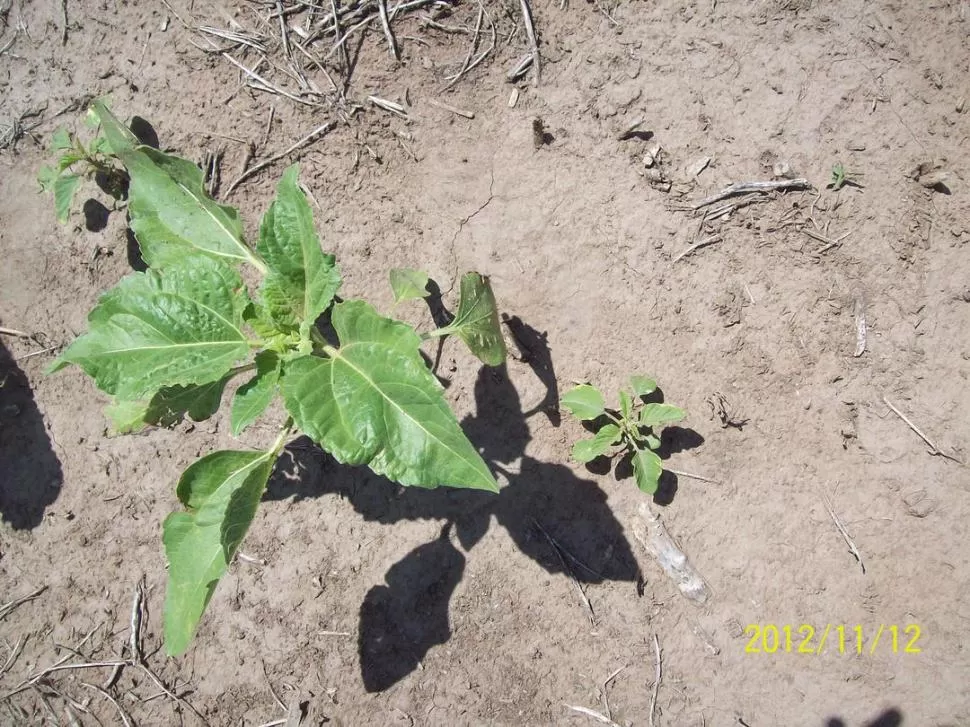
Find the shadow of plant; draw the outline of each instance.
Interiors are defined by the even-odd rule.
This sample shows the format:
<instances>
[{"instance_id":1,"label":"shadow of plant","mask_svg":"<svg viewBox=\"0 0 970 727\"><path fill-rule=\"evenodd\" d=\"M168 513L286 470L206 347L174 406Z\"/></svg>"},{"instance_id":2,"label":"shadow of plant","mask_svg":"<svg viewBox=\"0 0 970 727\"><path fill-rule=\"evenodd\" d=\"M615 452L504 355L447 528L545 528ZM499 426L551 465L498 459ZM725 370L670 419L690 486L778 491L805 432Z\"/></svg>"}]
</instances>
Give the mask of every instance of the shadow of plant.
<instances>
[{"instance_id":1,"label":"shadow of plant","mask_svg":"<svg viewBox=\"0 0 970 727\"><path fill-rule=\"evenodd\" d=\"M606 580L633 581L639 577L638 567L622 527L606 503L606 495L593 480L579 479L568 467L541 462L524 454L532 436L506 366L481 369L475 387L477 414L462 421L463 428L490 466L509 481L497 495L471 490L403 488L362 468L345 468L303 437L286 448L297 476L281 472L271 480L266 498L313 497L333 493L346 497L365 519L386 524L415 519L443 520L442 536L411 551L388 571L385 584L370 589L360 609L359 649L364 686L370 693L385 690L413 671L429 649L450 639L448 603L462 577L467 559L447 537L453 530L461 547L468 552L484 537L493 519L506 530L518 548L548 573L570 573L583 583L599 583ZM543 370L542 381L549 380L552 367L541 335L525 342L536 357L530 366ZM522 324L519 335L532 330Z\"/></svg>"},{"instance_id":2,"label":"shadow of plant","mask_svg":"<svg viewBox=\"0 0 970 727\"><path fill-rule=\"evenodd\" d=\"M55 501L59 495L63 481L61 465L53 451L43 418L36 405L27 379L7 350L0 341L0 472L0 513L3 521L8 523L15 529L32 529L41 523L46 507Z\"/></svg>"}]
</instances>

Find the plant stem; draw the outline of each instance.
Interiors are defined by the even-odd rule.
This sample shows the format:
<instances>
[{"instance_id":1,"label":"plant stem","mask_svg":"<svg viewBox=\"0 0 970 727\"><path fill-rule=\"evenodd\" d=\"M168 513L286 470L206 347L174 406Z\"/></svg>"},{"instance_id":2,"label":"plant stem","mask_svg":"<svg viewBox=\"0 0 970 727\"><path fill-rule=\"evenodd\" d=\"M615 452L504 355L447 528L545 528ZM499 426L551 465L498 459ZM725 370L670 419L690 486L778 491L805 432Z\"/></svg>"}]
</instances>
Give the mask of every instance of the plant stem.
<instances>
[{"instance_id":1,"label":"plant stem","mask_svg":"<svg viewBox=\"0 0 970 727\"><path fill-rule=\"evenodd\" d=\"M623 430L624 427L625 420L612 414L609 410L604 410L605 415Z\"/></svg>"},{"instance_id":2,"label":"plant stem","mask_svg":"<svg viewBox=\"0 0 970 727\"><path fill-rule=\"evenodd\" d=\"M454 329L450 326L445 326L426 333L421 334L422 341L435 337L443 337L454 333Z\"/></svg>"},{"instance_id":3,"label":"plant stem","mask_svg":"<svg viewBox=\"0 0 970 727\"><path fill-rule=\"evenodd\" d=\"M256 369L256 365L255 361L250 363L232 368L229 372L229 376L235 376L241 373L252 370Z\"/></svg>"},{"instance_id":4,"label":"plant stem","mask_svg":"<svg viewBox=\"0 0 970 727\"><path fill-rule=\"evenodd\" d=\"M283 426L283 428L280 434L269 451L275 456L277 456L283 448L285 439L291 434L293 423L293 417L288 417Z\"/></svg>"}]
</instances>

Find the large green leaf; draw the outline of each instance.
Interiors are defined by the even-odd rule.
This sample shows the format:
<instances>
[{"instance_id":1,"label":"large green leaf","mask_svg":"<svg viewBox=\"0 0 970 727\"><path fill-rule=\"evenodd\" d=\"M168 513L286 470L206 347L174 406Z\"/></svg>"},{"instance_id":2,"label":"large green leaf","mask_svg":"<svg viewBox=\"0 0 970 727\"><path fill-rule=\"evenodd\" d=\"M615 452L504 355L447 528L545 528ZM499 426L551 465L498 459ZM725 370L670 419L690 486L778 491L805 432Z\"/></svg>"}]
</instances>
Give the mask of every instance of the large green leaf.
<instances>
[{"instance_id":1,"label":"large green leaf","mask_svg":"<svg viewBox=\"0 0 970 727\"><path fill-rule=\"evenodd\" d=\"M164 639L167 652L171 655L182 653L187 647L219 580L225 572L252 521L273 466L276 452L217 451L197 460L183 473L177 488L178 497L188 511L171 513L163 524L163 540L169 567L168 584L164 609Z\"/></svg>"},{"instance_id":2,"label":"large green leaf","mask_svg":"<svg viewBox=\"0 0 970 727\"><path fill-rule=\"evenodd\" d=\"M647 427L651 427L680 421L685 418L687 412L677 407L666 404L651 403L643 406L639 413L639 425Z\"/></svg>"},{"instance_id":3,"label":"large green leaf","mask_svg":"<svg viewBox=\"0 0 970 727\"><path fill-rule=\"evenodd\" d=\"M226 384L233 375L229 374L218 380L203 385L171 386L160 389L149 401L116 401L106 408L106 412L117 433L129 433L137 431L149 424L164 427L173 427L188 416L194 421L202 421L211 417L218 411Z\"/></svg>"},{"instance_id":4,"label":"large green leaf","mask_svg":"<svg viewBox=\"0 0 970 727\"><path fill-rule=\"evenodd\" d=\"M596 419L605 413L605 402L602 393L595 387L588 384L581 384L566 392L561 399L561 404L575 416L584 421Z\"/></svg>"},{"instance_id":5,"label":"large green leaf","mask_svg":"<svg viewBox=\"0 0 970 727\"><path fill-rule=\"evenodd\" d=\"M123 154L134 150L140 143L136 136L111 112L103 101L95 100L89 108L89 116L95 120L100 125L103 137L111 153L119 157Z\"/></svg>"},{"instance_id":6,"label":"large green leaf","mask_svg":"<svg viewBox=\"0 0 970 727\"><path fill-rule=\"evenodd\" d=\"M141 147L121 153L120 157L130 175L129 200L130 225L139 243L143 259L150 267L168 267L195 251L232 263L246 261L264 271L265 267L243 240L242 224L237 209L216 203L205 193L203 171L191 162L148 147Z\"/></svg>"},{"instance_id":7,"label":"large green leaf","mask_svg":"<svg viewBox=\"0 0 970 727\"><path fill-rule=\"evenodd\" d=\"M257 372L252 379L240 386L235 395L231 409L231 427L233 435L237 436L257 418L270 404L276 394L281 371L281 361L274 351L262 351L256 357Z\"/></svg>"},{"instance_id":8,"label":"large green leaf","mask_svg":"<svg viewBox=\"0 0 970 727\"><path fill-rule=\"evenodd\" d=\"M198 252L233 263L246 260L264 271L265 266L243 240L242 222L236 209L213 201L205 191L202 170L191 162L145 146L136 146L137 140L101 102L95 102L90 109L100 121L109 147L125 166L131 179L129 190L129 210L131 227L138 241L144 261L151 267L166 267L178 262L188 254Z\"/></svg>"},{"instance_id":9,"label":"large green leaf","mask_svg":"<svg viewBox=\"0 0 970 727\"><path fill-rule=\"evenodd\" d=\"M277 196L263 217L256 249L268 265L268 272L261 289L261 296L267 311L276 324L285 328L300 328L302 336L308 337L310 328L318 317L328 308L341 284L341 278L333 255L323 253L313 222L312 211L298 183L298 165L294 165L286 170L278 186Z\"/></svg>"},{"instance_id":10,"label":"large green leaf","mask_svg":"<svg viewBox=\"0 0 970 727\"><path fill-rule=\"evenodd\" d=\"M593 437L577 441L574 445L572 451L573 459L581 463L587 463L598 457L606 454L621 437L621 428L611 422L603 426Z\"/></svg>"},{"instance_id":11,"label":"large green leaf","mask_svg":"<svg viewBox=\"0 0 970 727\"><path fill-rule=\"evenodd\" d=\"M68 363L77 364L94 379L100 389L123 400L133 401L150 397L164 386L206 384L221 379L250 349L242 329L242 311L248 301L241 280L235 271L219 261L196 255L165 270L130 274L104 295L89 315L89 331L74 341L53 366L55 370Z\"/></svg>"},{"instance_id":12,"label":"large green leaf","mask_svg":"<svg viewBox=\"0 0 970 727\"><path fill-rule=\"evenodd\" d=\"M396 303L414 299L427 298L431 293L426 289L430 278L424 271L412 269L394 268L389 271L389 280Z\"/></svg>"},{"instance_id":13,"label":"large green leaf","mask_svg":"<svg viewBox=\"0 0 970 727\"><path fill-rule=\"evenodd\" d=\"M649 449L636 449L632 459L632 464L635 478L638 488L646 494L653 494L658 490L659 479L662 472L662 461L656 453Z\"/></svg>"},{"instance_id":14,"label":"large green leaf","mask_svg":"<svg viewBox=\"0 0 970 727\"><path fill-rule=\"evenodd\" d=\"M347 301L334 305L332 322L342 344L338 350L327 346L328 358L305 356L284 364L282 391L287 410L300 428L340 461L349 464L368 464L372 470L404 485L427 487L446 485L497 491L497 484L485 463L464 435L442 394L442 387L428 369L419 352L420 338L409 325L383 317L364 301Z\"/></svg>"},{"instance_id":15,"label":"large green leaf","mask_svg":"<svg viewBox=\"0 0 970 727\"><path fill-rule=\"evenodd\" d=\"M460 293L458 309L454 319L449 325L437 332L440 334L452 334L458 336L468 347L474 355L487 365L498 366L505 362L507 352L500 325L496 302L488 278L475 272L469 272L462 277L460 284Z\"/></svg>"}]
</instances>

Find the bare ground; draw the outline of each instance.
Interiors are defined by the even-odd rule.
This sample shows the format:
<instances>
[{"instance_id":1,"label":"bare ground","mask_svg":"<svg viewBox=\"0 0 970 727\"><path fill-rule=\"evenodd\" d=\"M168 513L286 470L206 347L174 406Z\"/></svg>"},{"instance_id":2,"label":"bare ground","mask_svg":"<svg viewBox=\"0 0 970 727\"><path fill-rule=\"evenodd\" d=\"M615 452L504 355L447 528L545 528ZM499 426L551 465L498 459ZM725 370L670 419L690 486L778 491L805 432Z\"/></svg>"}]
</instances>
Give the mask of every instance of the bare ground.
<instances>
[{"instance_id":1,"label":"bare ground","mask_svg":"<svg viewBox=\"0 0 970 727\"><path fill-rule=\"evenodd\" d=\"M395 22L404 63L393 62L376 22L363 37L348 98L363 108L300 156L325 244L342 261L346 294L365 296L389 312L388 267L423 267L447 290L465 269L489 274L504 311L519 318L536 359L482 372L458 347L447 347L440 370L469 435L505 474L500 496L402 490L362 470L343 468L301 439L292 446L242 549L259 562L237 561L220 586L188 655L168 660L159 650L165 571L159 524L176 505L173 485L183 467L214 447L233 446L224 417L140 436L107 437L101 396L79 371L43 374L53 352L81 331L98 294L130 270L123 215L112 212L103 231L89 231L80 213L62 228L33 180L58 125L79 129L84 100L108 93L118 114L148 118L164 147L200 161L206 151L223 152L223 186L240 171L249 141L265 159L334 115L241 87L238 73L181 23L259 27L250 3L204 7L181 0L170 5L68 2L66 33L59 3L6 5L0 39L0 123L19 121L25 134L0 153L0 324L34 336L2 335L0 405L0 603L45 590L0 616L0 714L7 723L121 723L103 688L137 724L259 725L304 712L303 724L594 724L567 705L591 708L624 725L970 725L968 507L970 311L968 135L970 3L804 2L535 2L543 65L538 87L527 74L511 109L506 73L529 48L516 3L485 3L502 32L493 55L444 94L442 78L465 59L469 35L438 32L413 18ZM654 506L714 591L703 608L686 601L632 537L631 520L642 497L631 482L569 462L569 448L583 429L553 409L559 391L577 379L614 389L637 371L655 376L690 418L665 441L669 468L712 479L668 476ZM779 161L811 181L815 190L772 195L706 224L684 206L733 182L768 179ZM143 638L149 667L183 703L163 693L146 672L130 667L105 688L110 668L66 669L8 697L48 665L120 658L128 636L132 596L142 576L147 587ZM271 197L281 162L225 198L242 209L251 231ZM748 653L751 627L777 626L783 641L776 653ZM821 654L798 653L802 625L831 633ZM861 187L825 188L835 162L862 174ZM922 161L940 165L945 187L925 188L910 173ZM408 121L363 102L370 93L410 104ZM655 142L670 190L652 181L642 157ZM479 6L461 2L443 24L473 27ZM934 454L886 403L887 399L955 460ZM275 437L275 420L267 417L242 443L259 447ZM867 319L867 350L855 357L857 312ZM865 573L840 536L826 500L857 547ZM434 97L476 114L471 121L428 103ZM654 708L656 636L662 649L662 674ZM622 141L616 135L640 117L642 135ZM690 244L717 233L721 240L679 258ZM534 118L542 118L547 142L535 147ZM402 312L418 323L427 317L417 305ZM834 645L840 624L846 635L845 654Z\"/></svg>"}]
</instances>

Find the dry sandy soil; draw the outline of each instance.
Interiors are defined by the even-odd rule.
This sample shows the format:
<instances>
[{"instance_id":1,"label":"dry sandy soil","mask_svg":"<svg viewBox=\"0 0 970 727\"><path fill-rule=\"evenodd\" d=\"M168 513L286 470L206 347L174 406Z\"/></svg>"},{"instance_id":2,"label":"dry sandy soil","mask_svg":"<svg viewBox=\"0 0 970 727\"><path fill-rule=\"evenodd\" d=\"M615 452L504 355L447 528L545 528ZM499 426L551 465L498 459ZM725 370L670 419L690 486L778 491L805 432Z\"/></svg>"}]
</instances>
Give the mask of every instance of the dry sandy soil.
<instances>
[{"instance_id":1,"label":"dry sandy soil","mask_svg":"<svg viewBox=\"0 0 970 727\"><path fill-rule=\"evenodd\" d=\"M464 62L480 7L472 2L408 12L394 20L403 62L393 61L377 20L347 43L355 71L342 101L314 65L306 73L325 96L317 108L251 88L194 26L237 27L263 35L271 63L281 59L272 3L68 1L39 3L5 1L0 30L0 324L31 335L0 337L0 603L37 595L0 612L0 720L7 724L122 724L118 706L137 724L293 725L596 725L570 705L595 710L619 725L953 726L970 724L969 606L970 404L970 3L840 0L533 2L543 67L512 85L505 76L529 48L517 2L486 0L482 50L496 28L496 49L445 92L446 78ZM84 329L86 312L132 265L123 212L102 217L93 201L61 227L34 180L56 127L80 130L85 101L107 93L118 115L149 120L163 147L195 160L220 153L223 191L254 145L256 161L267 159L331 118L337 130L298 153L325 246L342 261L346 295L366 297L389 312L388 267L425 267L440 284L450 307L457 273L474 269L490 275L503 311L517 319L534 359L484 371L456 345L447 345L440 369L465 429L502 476L500 496L401 489L361 469L344 468L302 439L290 446L242 549L256 562L237 560L221 584L186 656L165 658L159 637L165 574L160 522L177 505L173 485L184 466L214 447L233 447L225 417L132 436L109 436L99 393L80 371L43 374L54 353ZM631 522L643 497L628 478L569 462L570 445L584 430L555 406L572 380L591 380L613 391L636 372L653 375L690 417L663 441L667 467L711 480L668 474L652 506L712 588L703 607L685 599L633 536ZM734 182L772 179L776 163L809 180L814 188L750 198L715 220L697 215L690 204ZM146 587L142 640L148 666L179 702L139 668L63 669L23 687L49 666L123 658L136 584ZM239 207L253 231L285 165L280 161L220 198ZM783 632L776 653L749 653L752 627ZM806 626L831 631L822 653L797 653ZM245 447L273 441L277 419L269 415L243 437ZM835 163L864 176L839 190L826 188ZM370 93L408 105L406 120L366 103ZM259 53L211 38L251 68ZM261 71L293 91L300 87L267 62ZM867 348L857 357L857 317L866 316ZM432 104L435 99L475 113L470 120ZM425 325L428 312L414 303L402 313ZM338 82L345 70L336 53L325 62ZM860 565L840 533L829 506L858 550ZM311 46L322 58L334 43L328 36ZM887 401L933 441L926 445ZM92 183L77 199L105 199ZM939 179L913 178L920 162ZM654 638L663 652L659 686ZM639 118L639 134L617 138Z\"/></svg>"}]
</instances>

